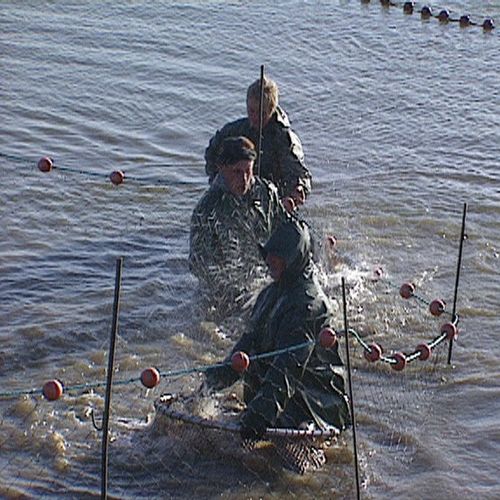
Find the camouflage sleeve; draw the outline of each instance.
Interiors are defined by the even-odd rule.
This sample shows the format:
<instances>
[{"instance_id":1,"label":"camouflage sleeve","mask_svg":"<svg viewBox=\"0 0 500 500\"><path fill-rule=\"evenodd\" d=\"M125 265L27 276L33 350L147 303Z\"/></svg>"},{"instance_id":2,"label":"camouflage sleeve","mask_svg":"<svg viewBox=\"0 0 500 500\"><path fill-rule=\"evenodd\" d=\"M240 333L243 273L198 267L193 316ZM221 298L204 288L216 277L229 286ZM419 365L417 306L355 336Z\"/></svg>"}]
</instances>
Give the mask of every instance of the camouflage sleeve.
<instances>
[{"instance_id":1,"label":"camouflage sleeve","mask_svg":"<svg viewBox=\"0 0 500 500\"><path fill-rule=\"evenodd\" d=\"M280 163L282 170L282 179L285 194L288 195L293 192L297 185L302 185L307 196L310 193L312 177L305 163L303 150L301 142L297 134L290 127L283 127L279 135L279 145Z\"/></svg>"},{"instance_id":2,"label":"camouflage sleeve","mask_svg":"<svg viewBox=\"0 0 500 500\"><path fill-rule=\"evenodd\" d=\"M194 211L191 219L190 234L189 265L190 270L195 276L204 281L210 280L209 271L213 266L214 262L214 257L216 253L213 228L209 217L203 208L203 204L198 204Z\"/></svg>"}]
</instances>

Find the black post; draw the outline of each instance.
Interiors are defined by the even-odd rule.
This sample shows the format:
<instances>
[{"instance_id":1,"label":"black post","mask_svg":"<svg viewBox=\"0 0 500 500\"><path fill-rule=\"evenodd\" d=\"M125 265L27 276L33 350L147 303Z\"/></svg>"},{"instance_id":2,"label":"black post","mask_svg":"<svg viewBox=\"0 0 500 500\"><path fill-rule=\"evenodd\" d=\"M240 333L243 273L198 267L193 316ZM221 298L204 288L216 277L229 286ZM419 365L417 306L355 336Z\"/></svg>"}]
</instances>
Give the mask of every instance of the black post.
<instances>
[{"instance_id":1,"label":"black post","mask_svg":"<svg viewBox=\"0 0 500 500\"><path fill-rule=\"evenodd\" d=\"M258 152L256 172L257 176L260 176L261 163L262 149L262 144L263 122L263 106L264 84L264 65L261 65L260 72L260 88L259 111L259 119Z\"/></svg>"},{"instance_id":2,"label":"black post","mask_svg":"<svg viewBox=\"0 0 500 500\"><path fill-rule=\"evenodd\" d=\"M112 382L114 367L114 362L115 346L118 327L118 319L121 281L123 258L119 257L116 262L115 289L114 294L113 317L110 339L110 345L108 358L107 379L103 417L102 431L103 431L102 439L101 484L101 499L105 500L107 497L108 463L108 446L109 440L108 435L111 394Z\"/></svg>"},{"instance_id":3,"label":"black post","mask_svg":"<svg viewBox=\"0 0 500 500\"><path fill-rule=\"evenodd\" d=\"M464 203L463 210L462 223L458 258L455 284L453 305L452 314L452 321L456 321L456 307L458 292L459 281L461 265L462 258L463 244L465 236L465 224L467 207L467 203ZM450 338L449 345L448 358L447 363L451 364L452 351L453 345L453 338Z\"/></svg>"},{"instance_id":4,"label":"black post","mask_svg":"<svg viewBox=\"0 0 500 500\"><path fill-rule=\"evenodd\" d=\"M353 440L354 456L355 474L357 498L359 500L360 498L360 492L359 471L357 449L356 427L356 423L354 409L353 394L352 390L351 369L350 361L349 340L347 316L346 291L345 290L345 280L342 276L342 287L343 309L344 326L346 347L346 361L348 376L348 381L350 405L352 425Z\"/></svg>"}]
</instances>

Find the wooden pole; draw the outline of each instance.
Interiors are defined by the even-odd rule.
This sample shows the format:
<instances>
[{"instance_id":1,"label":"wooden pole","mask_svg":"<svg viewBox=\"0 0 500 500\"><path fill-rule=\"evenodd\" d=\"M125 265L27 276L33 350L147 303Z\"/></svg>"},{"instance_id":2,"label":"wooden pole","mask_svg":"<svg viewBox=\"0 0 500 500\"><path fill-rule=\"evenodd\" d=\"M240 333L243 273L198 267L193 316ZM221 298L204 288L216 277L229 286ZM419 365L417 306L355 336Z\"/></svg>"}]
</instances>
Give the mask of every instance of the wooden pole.
<instances>
[{"instance_id":1,"label":"wooden pole","mask_svg":"<svg viewBox=\"0 0 500 500\"><path fill-rule=\"evenodd\" d=\"M347 309L345 285L345 280L342 276L342 287L343 309L344 326L346 346L346 360L348 376L348 383L352 426L354 457L355 473L357 500L360 500L360 491L359 470L357 450L356 423L354 409L351 374L349 343L348 323L347 318Z\"/></svg>"},{"instance_id":2,"label":"wooden pole","mask_svg":"<svg viewBox=\"0 0 500 500\"><path fill-rule=\"evenodd\" d=\"M463 211L461 232L459 248L459 252L457 266L454 295L452 314L452 321L455 322L456 318L456 310L458 291L460 273L462 257L463 244L465 237L465 224L467 208L467 204L465 202L463 206ZM451 364L452 351L453 345L453 336L449 342L449 346L447 363Z\"/></svg>"},{"instance_id":3,"label":"wooden pole","mask_svg":"<svg viewBox=\"0 0 500 500\"><path fill-rule=\"evenodd\" d=\"M119 302L120 298L121 279L123 262L123 258L119 257L116 262L115 288L114 293L113 318L110 339L110 343L108 359L107 379L102 429L102 449L101 472L101 499L107 499L108 463L108 448L109 438L108 434L112 383L114 367L114 359L116 339L118 327Z\"/></svg>"}]
</instances>

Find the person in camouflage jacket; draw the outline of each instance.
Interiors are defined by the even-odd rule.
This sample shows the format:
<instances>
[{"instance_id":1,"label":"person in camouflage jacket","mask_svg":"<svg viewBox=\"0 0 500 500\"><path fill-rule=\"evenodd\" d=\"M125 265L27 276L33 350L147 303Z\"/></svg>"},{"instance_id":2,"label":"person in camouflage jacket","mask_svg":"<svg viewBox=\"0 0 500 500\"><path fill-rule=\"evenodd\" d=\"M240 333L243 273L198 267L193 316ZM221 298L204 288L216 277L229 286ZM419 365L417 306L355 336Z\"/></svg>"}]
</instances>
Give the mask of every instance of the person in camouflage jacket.
<instances>
[{"instance_id":1,"label":"person in camouflage jacket","mask_svg":"<svg viewBox=\"0 0 500 500\"><path fill-rule=\"evenodd\" d=\"M191 217L189 264L191 272L197 276L212 305L222 311L230 311L243 305L249 298L249 291L253 280L259 275L264 276L258 244L266 241L280 222L286 219L288 215L280 201L276 187L270 181L253 176L253 169L256 153L253 143L245 137L231 137L225 139L217 160L219 171L211 185L196 206Z\"/></svg>"},{"instance_id":2,"label":"person in camouflage jacket","mask_svg":"<svg viewBox=\"0 0 500 500\"><path fill-rule=\"evenodd\" d=\"M286 113L278 104L278 87L274 81L264 77L263 88L263 117L262 140L262 156L260 160L260 171L256 173L259 177L270 180L277 186L280 198L290 197L294 199L296 205L302 204L311 190L311 175L305 164L302 144L296 133L291 129L290 122ZM260 79L248 87L247 96L247 117L228 123L212 137L205 152L206 163L205 168L210 183L214 181L217 171L217 156L224 138L231 136L246 136L258 146L260 89Z\"/></svg>"},{"instance_id":3,"label":"person in camouflage jacket","mask_svg":"<svg viewBox=\"0 0 500 500\"><path fill-rule=\"evenodd\" d=\"M262 252L274 281L259 294L252 312L249 328L242 336L226 359L227 364L211 367L206 372L206 386L218 390L232 385L241 376L230 367L231 356L238 351L245 351L249 356L279 351L276 355L252 360L243 377L246 408L240 419L242 438L257 439L263 435L267 427L303 428L305 424L314 424L314 428L325 429L332 425L340 430L350 423L349 408L344 386L342 362L338 352L338 343L331 348L322 347L317 340L322 329L331 325L334 320L329 300L319 285L317 278L317 269L311 259L311 239L306 224L297 220L290 220L279 226L262 248ZM300 344L307 344L296 351L286 349Z\"/></svg>"}]
</instances>

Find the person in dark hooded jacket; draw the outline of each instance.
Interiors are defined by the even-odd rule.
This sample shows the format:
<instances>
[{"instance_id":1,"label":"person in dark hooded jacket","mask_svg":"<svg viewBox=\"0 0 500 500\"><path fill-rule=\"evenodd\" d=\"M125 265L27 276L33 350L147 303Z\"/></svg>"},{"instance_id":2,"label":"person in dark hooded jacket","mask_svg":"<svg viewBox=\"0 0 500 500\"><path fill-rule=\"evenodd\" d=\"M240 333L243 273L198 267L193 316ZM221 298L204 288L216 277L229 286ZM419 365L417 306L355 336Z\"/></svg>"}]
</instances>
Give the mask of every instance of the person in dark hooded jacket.
<instances>
[{"instance_id":1,"label":"person in dark hooded jacket","mask_svg":"<svg viewBox=\"0 0 500 500\"><path fill-rule=\"evenodd\" d=\"M299 428L312 422L317 429L326 429L332 426L342 430L349 422L349 409L342 376L342 362L338 352L338 345L328 349L321 346L317 341L320 331L334 322L329 300L322 290L317 280L317 270L311 258L311 238L305 222L292 220L280 225L261 249L262 254L269 268L273 283L264 288L258 297L252 312L251 327L235 345L226 361L230 360L234 352L243 351L252 356L279 350L275 355L252 360L244 376L244 400L247 406L241 417L241 433L243 438L257 439L264 434L267 427ZM205 381L210 388L219 389L232 385L240 377L228 364L208 369ZM302 348L291 350L286 349L301 344Z\"/></svg>"},{"instance_id":2,"label":"person in dark hooded jacket","mask_svg":"<svg viewBox=\"0 0 500 500\"><path fill-rule=\"evenodd\" d=\"M302 145L298 135L293 131L287 114L278 104L279 91L276 82L264 76L263 85L263 105L262 152L261 160L256 162L256 166L260 164L260 170L255 172L259 177L273 182L277 187L281 199L291 197L297 206L303 204L311 189L312 176L305 163ZM260 79L252 83L247 89L247 117L228 123L211 138L205 153L206 164L205 169L211 184L215 178L218 171L217 156L224 139L231 136L244 136L250 138L254 144L258 144L260 113L259 115L260 93Z\"/></svg>"}]
</instances>

